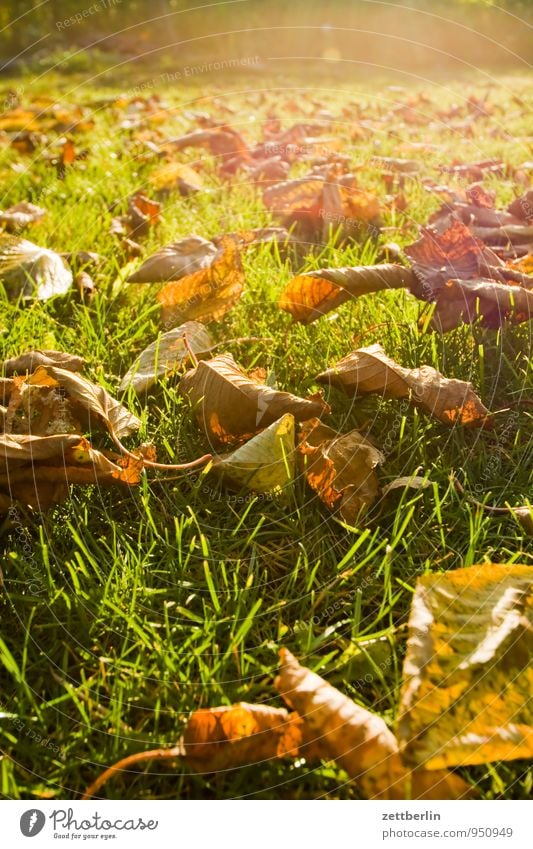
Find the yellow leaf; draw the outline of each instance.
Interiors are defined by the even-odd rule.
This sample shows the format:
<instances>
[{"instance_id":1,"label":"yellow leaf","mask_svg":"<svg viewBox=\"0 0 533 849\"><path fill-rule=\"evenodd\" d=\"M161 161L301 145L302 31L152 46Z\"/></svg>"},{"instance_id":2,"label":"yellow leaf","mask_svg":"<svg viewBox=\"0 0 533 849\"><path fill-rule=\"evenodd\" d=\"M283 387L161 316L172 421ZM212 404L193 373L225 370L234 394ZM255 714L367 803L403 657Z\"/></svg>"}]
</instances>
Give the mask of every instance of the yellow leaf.
<instances>
[{"instance_id":1,"label":"yellow leaf","mask_svg":"<svg viewBox=\"0 0 533 849\"><path fill-rule=\"evenodd\" d=\"M408 648L404 666L399 733L403 752L408 760L433 770L449 766L486 763L490 761L533 757L533 667L530 662L533 649L533 566L483 564L444 573L426 575L418 579L410 615Z\"/></svg>"}]
</instances>

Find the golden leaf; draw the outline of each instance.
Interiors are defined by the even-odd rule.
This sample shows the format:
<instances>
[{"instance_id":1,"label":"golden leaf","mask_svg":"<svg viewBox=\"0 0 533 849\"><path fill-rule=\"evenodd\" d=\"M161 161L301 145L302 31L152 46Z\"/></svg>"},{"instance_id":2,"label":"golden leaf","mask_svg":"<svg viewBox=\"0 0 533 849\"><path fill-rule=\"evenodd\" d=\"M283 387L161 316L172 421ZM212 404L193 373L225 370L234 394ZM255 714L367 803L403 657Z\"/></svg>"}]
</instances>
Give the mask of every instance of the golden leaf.
<instances>
[{"instance_id":1,"label":"golden leaf","mask_svg":"<svg viewBox=\"0 0 533 849\"><path fill-rule=\"evenodd\" d=\"M422 408L445 424L459 424L467 426L479 426L485 424L490 417L490 413L473 390L469 382L446 378L430 366L411 369L403 367L387 356L378 343L355 351L318 376L317 382L334 386L351 396L379 393L385 398L406 398Z\"/></svg>"},{"instance_id":2,"label":"golden leaf","mask_svg":"<svg viewBox=\"0 0 533 849\"><path fill-rule=\"evenodd\" d=\"M355 524L360 514L372 504L379 491L379 482L375 469L384 459L383 455L366 439L355 430L345 434L340 434L315 419L303 423L299 439L299 465L310 486L319 496L330 510L338 509L341 518L350 525Z\"/></svg>"},{"instance_id":3,"label":"golden leaf","mask_svg":"<svg viewBox=\"0 0 533 849\"><path fill-rule=\"evenodd\" d=\"M179 389L181 395L186 398L194 409L198 423L209 437L217 442L224 444L243 441L274 422L286 413L291 413L298 422L329 411L329 406L320 398L304 399L286 392L278 391L251 379L235 362L231 355L225 354L199 363L196 368L187 372L180 380Z\"/></svg>"},{"instance_id":4,"label":"golden leaf","mask_svg":"<svg viewBox=\"0 0 533 849\"><path fill-rule=\"evenodd\" d=\"M166 325L187 320L194 320L207 322L217 320L230 310L240 298L244 287L244 274L238 246L231 240L225 240L222 244L221 252L209 266L177 281L168 283L159 293L157 297L161 305L161 320Z\"/></svg>"},{"instance_id":5,"label":"golden leaf","mask_svg":"<svg viewBox=\"0 0 533 849\"><path fill-rule=\"evenodd\" d=\"M525 565L482 564L439 574L429 574L418 578L411 610L408 645L404 666L399 725L399 735L404 756L411 762L433 770L451 766L533 757L533 669L531 662L533 647L533 568Z\"/></svg>"},{"instance_id":6,"label":"golden leaf","mask_svg":"<svg viewBox=\"0 0 533 849\"><path fill-rule=\"evenodd\" d=\"M293 480L295 464L295 423L293 414L287 413L244 444L228 454L217 457L213 463L212 470L223 478L225 482L254 492L269 493L279 493Z\"/></svg>"}]
</instances>

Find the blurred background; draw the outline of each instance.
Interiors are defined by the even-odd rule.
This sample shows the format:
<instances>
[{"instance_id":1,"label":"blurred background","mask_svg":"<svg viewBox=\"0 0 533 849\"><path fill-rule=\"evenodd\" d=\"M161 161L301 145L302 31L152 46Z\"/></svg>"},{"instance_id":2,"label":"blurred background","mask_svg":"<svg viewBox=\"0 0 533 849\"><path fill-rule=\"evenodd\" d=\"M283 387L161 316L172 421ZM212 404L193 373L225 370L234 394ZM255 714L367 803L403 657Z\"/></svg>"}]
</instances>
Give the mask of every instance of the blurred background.
<instances>
[{"instance_id":1,"label":"blurred background","mask_svg":"<svg viewBox=\"0 0 533 849\"><path fill-rule=\"evenodd\" d=\"M43 0L2 0L0 7L0 56L3 75L26 70L28 66L60 64L63 72L89 69L97 54L134 57L147 65L159 62L168 67L174 62L222 61L229 58L259 56L251 71L261 72L270 59L279 59L304 69L316 59L341 73L394 69L458 71L486 67L525 69L533 57L533 0L387 0L228 0L219 3L187 2L180 0Z\"/></svg>"}]
</instances>

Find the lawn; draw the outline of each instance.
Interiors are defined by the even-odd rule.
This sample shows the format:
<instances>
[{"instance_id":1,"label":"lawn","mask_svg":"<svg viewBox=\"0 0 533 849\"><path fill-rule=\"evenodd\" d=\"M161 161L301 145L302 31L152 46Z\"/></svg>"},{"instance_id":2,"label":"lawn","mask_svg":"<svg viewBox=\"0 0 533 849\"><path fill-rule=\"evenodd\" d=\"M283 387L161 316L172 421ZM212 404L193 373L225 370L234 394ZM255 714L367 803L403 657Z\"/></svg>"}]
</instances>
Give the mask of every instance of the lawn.
<instances>
[{"instance_id":1,"label":"lawn","mask_svg":"<svg viewBox=\"0 0 533 849\"><path fill-rule=\"evenodd\" d=\"M226 491L208 475L150 472L131 490L72 487L69 500L41 514L22 506L2 524L0 792L4 798L73 798L82 792L104 767L131 753L176 743L191 710L242 701L282 705L272 686L281 645L360 704L393 723L399 695L408 616L417 575L485 562L533 564L530 539L515 516L482 511L469 497L495 505L523 505L531 494L531 408L530 323L504 324L500 330L465 324L441 336L419 321L428 308L403 289L380 292L354 300L306 327L278 308L279 293L295 273L294 260L270 243L243 251L246 286L240 302L210 328L220 352L230 352L245 369L265 368L270 384L302 396L317 390L316 376L356 348L378 343L403 366L431 365L447 376L470 381L488 409L499 412L494 429L448 427L411 405L373 395L355 401L330 388L325 392L333 410L328 423L342 433L356 427L383 450L382 486L400 476L427 475L429 488L397 490L382 500L353 528L338 521L299 477L283 500ZM488 86L480 74L428 84L415 80L399 91L393 78L318 81L235 72L173 81L159 78L138 92L135 78L49 73L2 81L4 103L16 92L23 105L49 95L69 109L79 103L95 123L73 134L76 150L88 153L66 167L63 180L42 152L56 152L61 130L52 130L33 154L21 153L4 140L0 145L1 209L26 199L48 210L23 236L58 252L95 251L105 259L93 275L97 294L85 300L74 291L46 302L10 300L0 291L2 359L36 348L68 351L86 357L85 375L105 387L143 421L140 434L125 440L130 448L142 441L155 443L161 462L186 462L211 448L178 392L179 376L161 380L143 396L118 391L121 377L160 330L158 284L129 285L123 280L142 260L128 258L110 226L136 189L154 195L149 178L159 163L144 142L179 136L196 128L194 113L204 112L228 123L250 142L260 139L263 120L274 113L283 129L320 112L350 160L361 187L378 195L384 208L381 238L319 244L301 260L305 269L374 264L386 240L408 246L441 202L424 188L423 177L464 188L465 179L440 172L442 164L500 159L514 168L531 158L531 79L523 75L493 77ZM359 798L357 789L334 763L272 762L201 776L176 763L154 763L110 781L101 792L107 798ZM195 233L208 239L223 233L276 224L245 172L223 179L210 152L190 149L175 157L201 171L204 189L187 197L174 190L162 198L162 220L142 242L145 258L162 245ZM524 761L512 761L462 768L459 773L486 798L530 798L533 777ZM423 169L404 181L405 208L387 203L385 182L372 160L375 155L419 159ZM494 108L467 132L451 126L437 112L472 95L488 96ZM428 118L423 124L376 120L422 90L429 99L415 102ZM503 207L519 193L508 175L488 175L483 182ZM120 124L137 113L127 103L157 94L161 120L139 111L140 126ZM310 164L296 161L289 176L304 174ZM463 483L464 496L454 486L452 473Z\"/></svg>"}]
</instances>

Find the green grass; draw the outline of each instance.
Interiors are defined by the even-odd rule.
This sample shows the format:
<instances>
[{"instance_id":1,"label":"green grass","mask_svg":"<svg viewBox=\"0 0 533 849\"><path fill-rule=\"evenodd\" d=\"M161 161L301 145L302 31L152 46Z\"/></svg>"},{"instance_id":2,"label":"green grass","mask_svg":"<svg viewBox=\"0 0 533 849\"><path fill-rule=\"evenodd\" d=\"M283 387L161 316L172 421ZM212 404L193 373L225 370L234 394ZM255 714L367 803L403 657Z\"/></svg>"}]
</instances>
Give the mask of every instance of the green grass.
<instances>
[{"instance_id":1,"label":"green grass","mask_svg":"<svg viewBox=\"0 0 533 849\"><path fill-rule=\"evenodd\" d=\"M519 406L499 417L495 430L448 429L412 407L376 397L353 401L331 390L332 425L343 431L358 427L387 450L381 482L420 470L433 482L430 490L392 494L361 528L339 525L299 479L287 504L244 495L231 498L202 474L170 480L152 475L133 491L73 488L70 500L41 516L19 509L20 525L4 523L0 706L0 792L4 798L69 798L81 792L105 766L130 753L177 741L190 710L242 700L281 704L272 686L280 644L356 700L393 723L398 702L408 614L417 575L485 561L533 563L527 536L513 517L482 513L457 494L449 479L456 472L469 492L494 504L522 504L531 493L531 407ZM157 287L116 285L123 259L110 230L109 204L144 186L156 162L139 158L142 146L117 130L118 119L109 108L95 107L96 128L79 137L78 148L89 147L89 157L70 168L64 181L40 157L20 157L6 146L0 150L1 208L27 198L48 208L48 217L24 234L34 242L60 251L95 250L106 258L96 277L99 291L92 304L81 304L75 295L27 307L0 298L2 357L33 348L59 348L87 357L86 374L116 393L121 376L158 331ZM278 387L303 395L316 388L314 376L357 347L377 342L404 366L429 364L454 377L472 381L488 408L501 411L531 390L530 325L506 326L500 332L465 326L444 336L422 333L417 322L423 306L401 290L362 298L305 328L277 308L278 294L294 272L275 250L264 245L244 255L247 285L242 301L211 330L218 342L252 335L272 342L228 342L227 348L244 367L259 365L274 373ZM357 791L335 765L269 763L212 776L200 777L179 766L151 765L140 774L115 778L103 791L108 798L357 798ZM526 111L510 100L510 93L531 100L527 78L500 78L493 89L496 111L467 138L436 121L435 127L396 127L390 122L366 140L350 143L350 110L335 125L356 165L365 164L373 154L400 155L405 141L425 141L439 146L422 154L425 174L438 178L438 164L501 157L515 166L528 158ZM211 94L235 108L231 123L253 138L259 118L273 107L286 127L302 117L287 106L313 97L338 116L345 105L362 101L370 118L402 96L379 84L333 85L255 77L156 89L171 104L218 113ZM164 220L145 242L146 251L191 233L207 236L270 222L258 195L243 176L224 184L215 175L206 154L206 191L187 200L174 193L164 202ZM208 447L178 393L176 380L162 381L144 399L127 396L124 400L144 421L139 439L156 442L161 460L176 461L200 455ZM461 775L477 785L483 798L529 798L533 778L523 762L511 762L463 769ZM51 75L37 84L20 79L27 100L45 91L66 102L97 103L103 95L127 90L124 80L80 84ZM385 226L402 225L394 240L407 245L438 204L414 178L406 186L407 214L386 217ZM306 267L373 263L379 246L352 244L340 250L331 242L306 260ZM438 106L482 90L448 82L428 90ZM167 137L189 130L191 122L180 110L160 128ZM384 194L383 185L371 167L359 171L361 185ZM514 195L509 180L487 180L503 204ZM43 592L37 597L28 589L36 580ZM183 160L193 162L199 153L190 150ZM266 89L264 104L254 93Z\"/></svg>"}]
</instances>

